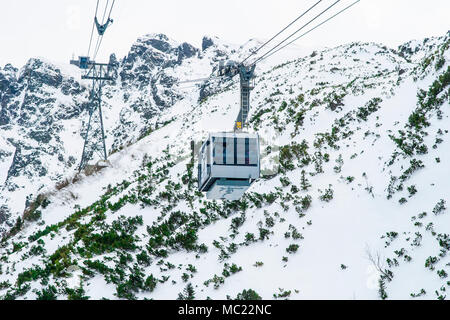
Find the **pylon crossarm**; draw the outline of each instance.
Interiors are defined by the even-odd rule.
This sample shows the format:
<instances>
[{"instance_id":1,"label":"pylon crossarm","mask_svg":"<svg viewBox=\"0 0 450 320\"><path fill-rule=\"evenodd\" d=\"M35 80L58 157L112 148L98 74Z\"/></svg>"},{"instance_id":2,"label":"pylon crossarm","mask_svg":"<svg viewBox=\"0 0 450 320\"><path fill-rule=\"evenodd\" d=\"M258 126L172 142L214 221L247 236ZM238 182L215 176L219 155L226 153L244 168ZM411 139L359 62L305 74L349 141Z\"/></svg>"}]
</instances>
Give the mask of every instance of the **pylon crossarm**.
<instances>
[{"instance_id":1,"label":"pylon crossarm","mask_svg":"<svg viewBox=\"0 0 450 320\"><path fill-rule=\"evenodd\" d=\"M81 77L82 79L86 79L102 81L110 81L114 80L113 71L112 73L113 67L113 66L109 64L105 63L98 63L92 62L86 74Z\"/></svg>"}]
</instances>

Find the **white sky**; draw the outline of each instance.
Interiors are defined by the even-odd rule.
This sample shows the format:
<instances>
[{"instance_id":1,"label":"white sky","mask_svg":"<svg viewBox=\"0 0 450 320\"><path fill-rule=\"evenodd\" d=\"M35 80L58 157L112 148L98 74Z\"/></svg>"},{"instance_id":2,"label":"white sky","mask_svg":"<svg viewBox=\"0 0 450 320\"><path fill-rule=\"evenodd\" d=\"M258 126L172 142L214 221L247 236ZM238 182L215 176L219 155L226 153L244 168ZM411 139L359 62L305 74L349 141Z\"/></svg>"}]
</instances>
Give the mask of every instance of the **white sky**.
<instances>
[{"instance_id":1,"label":"white sky","mask_svg":"<svg viewBox=\"0 0 450 320\"><path fill-rule=\"evenodd\" d=\"M142 0L116 0L112 16L114 24L106 31L98 61L105 59L112 52L123 58L136 38L147 33L164 33L175 40L189 42L199 48L204 34L215 35L229 42L240 44L251 38L268 39L318 0L164 0L160 1ZM0 0L0 66L10 63L20 67L31 57L41 56L57 62L67 62L73 55L86 54L97 0ZM382 42L389 46L395 46L408 40L443 35L450 29L450 0L363 0L354 7L297 42L301 46L330 46L353 41L371 41ZM335 0L323 0L320 6L324 8ZM354 0L343 0L337 6L344 7ZM106 4L106 0L100 0L100 8ZM298 27L307 20L299 21Z\"/></svg>"}]
</instances>

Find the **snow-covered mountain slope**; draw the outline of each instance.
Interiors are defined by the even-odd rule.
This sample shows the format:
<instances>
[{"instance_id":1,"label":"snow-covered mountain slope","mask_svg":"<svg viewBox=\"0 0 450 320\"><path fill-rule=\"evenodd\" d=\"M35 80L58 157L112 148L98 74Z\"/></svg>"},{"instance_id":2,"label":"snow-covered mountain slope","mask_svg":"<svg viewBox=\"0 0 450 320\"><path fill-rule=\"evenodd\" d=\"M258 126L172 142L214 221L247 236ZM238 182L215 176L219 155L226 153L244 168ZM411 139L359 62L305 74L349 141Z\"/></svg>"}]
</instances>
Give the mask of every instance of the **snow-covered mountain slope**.
<instances>
[{"instance_id":1,"label":"snow-covered mountain slope","mask_svg":"<svg viewBox=\"0 0 450 320\"><path fill-rule=\"evenodd\" d=\"M39 298L101 298L206 299L255 297L300 299L307 298L359 299L398 298L446 299L449 286L450 217L447 209L449 188L447 164L450 156L449 128L450 38L450 32L444 37L408 43L396 50L372 43L355 43L319 51L273 66L273 62L260 65L252 94L251 126L262 138L262 176L239 202L211 201L196 191L196 170L191 161L190 139L200 143L209 131L229 131L238 112L239 89L237 81L214 82L202 87L183 87L179 80L208 76L222 56L237 60L258 44L251 42L241 48L206 38L202 50L173 42L161 34L141 38L118 65L119 80L106 89L106 123L109 130L108 143L114 151L109 158L110 166L98 172L55 187L56 177L47 174L40 178L18 175L11 180L18 186L38 180L48 185L40 190L23 187L22 196L33 193L22 217L9 230L0 249L0 294L4 298L32 299ZM14 152L10 140L2 139L3 163L11 162ZM19 195L10 182L4 188L10 200ZM17 71L2 71L5 79L13 78ZM86 87L80 86L77 98L81 102ZM41 142L43 148L55 145ZM64 148L63 157L71 153Z\"/></svg>"},{"instance_id":2,"label":"snow-covered mountain slope","mask_svg":"<svg viewBox=\"0 0 450 320\"><path fill-rule=\"evenodd\" d=\"M83 140L88 118L88 80L80 80L81 72L72 65L57 66L43 58L33 58L20 70L8 64L0 72L0 235L11 228L33 198L58 183L64 182L66 177L75 174L82 152ZM164 123L159 117L160 113L182 99L199 99L199 91L196 86L179 84L180 81L210 76L220 59L240 59L261 43L254 39L242 46L228 44L214 37L204 37L201 50L186 43L179 43L161 34L149 34L138 39L126 57L119 61L111 54L110 61L116 68L117 80L103 88L104 103L103 110L107 141L107 148L111 154L133 143ZM200 94L202 100L216 87L208 86L209 90L202 90ZM275 63L273 59L264 65ZM296 51L291 49L290 56Z\"/></svg>"}]
</instances>

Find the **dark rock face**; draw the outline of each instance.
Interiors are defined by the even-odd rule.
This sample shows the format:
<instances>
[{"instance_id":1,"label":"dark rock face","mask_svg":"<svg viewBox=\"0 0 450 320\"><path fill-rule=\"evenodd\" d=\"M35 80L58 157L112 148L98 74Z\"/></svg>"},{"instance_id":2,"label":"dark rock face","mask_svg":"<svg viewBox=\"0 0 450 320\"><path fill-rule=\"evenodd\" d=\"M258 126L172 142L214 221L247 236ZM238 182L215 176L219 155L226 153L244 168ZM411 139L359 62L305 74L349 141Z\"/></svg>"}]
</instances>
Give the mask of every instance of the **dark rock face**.
<instances>
[{"instance_id":1,"label":"dark rock face","mask_svg":"<svg viewBox=\"0 0 450 320\"><path fill-rule=\"evenodd\" d=\"M16 150L14 154L13 161L13 162L8 171L7 178L6 180L8 180L9 177L14 176L18 176L18 171L14 168L14 164L16 164L20 162L20 148L16 147Z\"/></svg>"},{"instance_id":2,"label":"dark rock face","mask_svg":"<svg viewBox=\"0 0 450 320\"><path fill-rule=\"evenodd\" d=\"M8 65L7 63L3 69L4 71L16 74L18 71L19 70L12 65L8 63Z\"/></svg>"},{"instance_id":3,"label":"dark rock face","mask_svg":"<svg viewBox=\"0 0 450 320\"><path fill-rule=\"evenodd\" d=\"M49 171L42 163L40 158L42 150L36 149L32 149L26 145L20 144L16 144L16 150L13 159L12 163L8 171L7 182L10 178L15 177L24 176L30 178L32 178L36 173L38 177L44 176Z\"/></svg>"},{"instance_id":4,"label":"dark rock face","mask_svg":"<svg viewBox=\"0 0 450 320\"><path fill-rule=\"evenodd\" d=\"M143 41L143 45L150 46L156 49L165 53L169 53L172 49L171 45L168 43L169 39L166 35L162 34L158 34L153 37L149 37L149 38Z\"/></svg>"},{"instance_id":5,"label":"dark rock face","mask_svg":"<svg viewBox=\"0 0 450 320\"><path fill-rule=\"evenodd\" d=\"M114 84L115 86L118 75L118 70L120 67L120 63L117 59L115 54L111 54L109 58L109 65L111 66L109 69L109 71L114 79L116 79L111 83Z\"/></svg>"},{"instance_id":6,"label":"dark rock face","mask_svg":"<svg viewBox=\"0 0 450 320\"><path fill-rule=\"evenodd\" d=\"M40 143L49 143L52 139L52 135L47 131L41 130L37 131L39 130L33 131L35 130L31 131L30 130L29 137Z\"/></svg>"},{"instance_id":7,"label":"dark rock face","mask_svg":"<svg viewBox=\"0 0 450 320\"><path fill-rule=\"evenodd\" d=\"M171 74L173 68L183 63L185 59L194 58L201 51L188 43L176 44L166 36L161 34L154 35L147 35L137 40L126 57L121 62L119 69L121 94L124 103L128 104L132 110L136 113L143 127L148 128L155 117L162 110L169 107L182 98L174 89L178 79L174 78ZM127 132L139 131L134 122L129 120L131 116L130 112L125 111L120 113L120 130ZM114 136L113 149L118 148L123 141L128 139L132 139L133 134L119 134L116 129ZM140 95L136 96L135 91L139 89Z\"/></svg>"},{"instance_id":8,"label":"dark rock face","mask_svg":"<svg viewBox=\"0 0 450 320\"><path fill-rule=\"evenodd\" d=\"M21 83L26 83L29 91L33 92L43 85L48 85L48 86L56 88L60 86L62 82L62 76L60 70L53 66L45 63L38 59L32 57L27 63L23 69L19 77L18 82Z\"/></svg>"},{"instance_id":9,"label":"dark rock face","mask_svg":"<svg viewBox=\"0 0 450 320\"><path fill-rule=\"evenodd\" d=\"M203 83L200 88L198 101L201 102L205 99L221 91L222 85L224 83L230 80L230 78L224 77L220 78L222 79L217 79L216 81L212 82L209 80ZM216 56L211 60L216 61L218 61L215 59L220 53L221 52L216 50L215 52ZM212 73L216 75L218 67L217 66L213 68Z\"/></svg>"},{"instance_id":10,"label":"dark rock face","mask_svg":"<svg viewBox=\"0 0 450 320\"><path fill-rule=\"evenodd\" d=\"M120 66L120 62L117 59L116 55L114 53L110 55L109 60L109 64L113 66L114 68L118 68Z\"/></svg>"},{"instance_id":11,"label":"dark rock face","mask_svg":"<svg viewBox=\"0 0 450 320\"><path fill-rule=\"evenodd\" d=\"M7 157L8 157L12 154L9 152L5 152L7 151L0 150L0 161Z\"/></svg>"},{"instance_id":12,"label":"dark rock face","mask_svg":"<svg viewBox=\"0 0 450 320\"><path fill-rule=\"evenodd\" d=\"M79 161L79 147L65 145L64 137L70 134L81 135L86 129L89 104L89 89L85 83L62 72L57 66L38 58L32 58L20 70L9 64L0 69L0 147L4 141L8 146L8 150L0 150L0 162L11 161L6 177L6 181L0 181L0 230L15 217L5 205L3 194L15 191L22 187L16 178L24 177L41 185L45 177L46 184L51 183ZM113 54L109 57L109 62L118 78L114 81L108 82L103 89L105 114L108 110L108 99L114 97L124 102L115 128L107 128L107 135L113 137L112 150L117 149L132 142L158 125L158 116L161 112L183 98L177 89L178 78L173 76L173 69L181 64L186 60L200 56L201 51L188 43L176 43L163 34L143 36L134 43L127 56L120 60ZM65 131L66 121L75 120L82 123L82 129L74 129L70 132ZM202 46L202 51L214 45L213 40L205 37ZM213 84L207 89L202 89L202 97L206 97L214 91ZM2 135L9 130L14 130L8 139L2 139ZM219 56L221 52L213 52L213 60Z\"/></svg>"},{"instance_id":13,"label":"dark rock face","mask_svg":"<svg viewBox=\"0 0 450 320\"><path fill-rule=\"evenodd\" d=\"M202 51L204 51L210 47L214 45L214 43L212 39L208 37L204 36L206 37L203 37L202 42Z\"/></svg>"},{"instance_id":14,"label":"dark rock face","mask_svg":"<svg viewBox=\"0 0 450 320\"><path fill-rule=\"evenodd\" d=\"M0 205L0 225L8 221L8 218L10 214L8 207L6 205L2 205L1 207Z\"/></svg>"},{"instance_id":15,"label":"dark rock face","mask_svg":"<svg viewBox=\"0 0 450 320\"><path fill-rule=\"evenodd\" d=\"M162 52L169 52L168 43L164 42L165 44L159 40L155 42L151 41L153 39L140 39L137 43L133 45L128 55L123 61L120 75L122 82L122 86L130 85L133 82L138 82L140 86L148 86L152 77L152 71L158 67L160 67L165 63L167 59L164 54L158 49L154 51L155 47L165 50Z\"/></svg>"},{"instance_id":16,"label":"dark rock face","mask_svg":"<svg viewBox=\"0 0 450 320\"><path fill-rule=\"evenodd\" d=\"M17 74L18 70L8 63L2 71L0 68L0 126L8 124L10 122L10 118L8 110L8 105L12 103L13 98L19 93L19 85L17 82Z\"/></svg>"},{"instance_id":17,"label":"dark rock face","mask_svg":"<svg viewBox=\"0 0 450 320\"><path fill-rule=\"evenodd\" d=\"M78 118L87 108L87 89L72 77L64 76L56 66L36 58L28 61L20 71L9 65L0 71L0 126L0 134L8 130L14 129L13 139L8 139L9 146L15 148L15 151L12 162L7 173L6 182L2 181L0 187L13 192L18 186L13 181L15 177L23 176L31 179L47 175L49 163L44 163L42 157L55 156L64 149L59 134L64 129L60 121Z\"/></svg>"},{"instance_id":18,"label":"dark rock face","mask_svg":"<svg viewBox=\"0 0 450 320\"><path fill-rule=\"evenodd\" d=\"M79 83L72 78L70 78L64 80L61 86L61 91L64 95L68 95L72 96L81 94L86 91L86 88L81 86Z\"/></svg>"},{"instance_id":19,"label":"dark rock face","mask_svg":"<svg viewBox=\"0 0 450 320\"><path fill-rule=\"evenodd\" d=\"M185 59L187 59L196 56L198 53L198 49L187 43L182 43L178 48L178 63L180 63Z\"/></svg>"},{"instance_id":20,"label":"dark rock face","mask_svg":"<svg viewBox=\"0 0 450 320\"><path fill-rule=\"evenodd\" d=\"M397 53L401 56L408 60L415 59L415 55L419 54L419 60L424 56L422 55L430 53L434 50L436 50L436 43L445 43L450 40L450 29L444 36L434 39L439 41L432 41L428 38L424 38L422 42L414 41L410 41L405 43L401 45L397 48Z\"/></svg>"},{"instance_id":21,"label":"dark rock face","mask_svg":"<svg viewBox=\"0 0 450 320\"><path fill-rule=\"evenodd\" d=\"M199 94L199 98L198 101L201 102L210 96L214 95L214 94L219 92L221 90L217 83L212 83L208 81L201 85ZM226 80L221 80L224 81Z\"/></svg>"}]
</instances>

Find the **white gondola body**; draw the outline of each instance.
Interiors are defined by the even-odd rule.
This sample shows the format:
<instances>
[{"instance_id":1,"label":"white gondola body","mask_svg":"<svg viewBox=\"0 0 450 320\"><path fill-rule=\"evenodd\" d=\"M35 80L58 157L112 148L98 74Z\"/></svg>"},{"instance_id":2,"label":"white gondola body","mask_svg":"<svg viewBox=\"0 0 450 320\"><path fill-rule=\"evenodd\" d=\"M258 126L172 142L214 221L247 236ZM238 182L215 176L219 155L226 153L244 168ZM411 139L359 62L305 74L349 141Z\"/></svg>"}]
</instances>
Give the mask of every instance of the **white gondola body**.
<instances>
[{"instance_id":1,"label":"white gondola body","mask_svg":"<svg viewBox=\"0 0 450 320\"><path fill-rule=\"evenodd\" d=\"M259 144L259 137L256 133L234 132L224 132L222 133L210 133L207 140L203 144L199 152L198 176L199 190L207 193L207 199L220 199L235 200L239 199L255 180L259 178L260 173Z\"/></svg>"}]
</instances>

